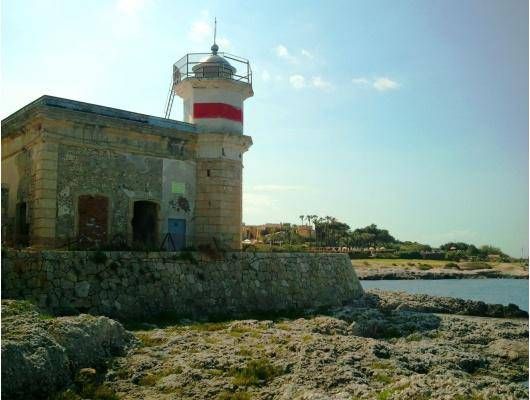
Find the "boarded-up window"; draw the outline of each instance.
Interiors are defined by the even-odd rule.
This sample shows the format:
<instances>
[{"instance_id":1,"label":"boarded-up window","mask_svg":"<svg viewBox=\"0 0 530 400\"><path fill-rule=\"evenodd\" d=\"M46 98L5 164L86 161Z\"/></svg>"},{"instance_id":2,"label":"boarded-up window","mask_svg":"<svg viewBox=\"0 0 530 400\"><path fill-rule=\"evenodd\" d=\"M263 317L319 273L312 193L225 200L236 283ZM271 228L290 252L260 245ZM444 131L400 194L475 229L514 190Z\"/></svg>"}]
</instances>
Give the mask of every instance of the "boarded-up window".
<instances>
[{"instance_id":1,"label":"boarded-up window","mask_svg":"<svg viewBox=\"0 0 530 400\"><path fill-rule=\"evenodd\" d=\"M84 195L79 197L78 202L78 221L79 243L84 246L89 247L94 247L107 242L108 226L108 198L103 196L96 196Z\"/></svg>"}]
</instances>

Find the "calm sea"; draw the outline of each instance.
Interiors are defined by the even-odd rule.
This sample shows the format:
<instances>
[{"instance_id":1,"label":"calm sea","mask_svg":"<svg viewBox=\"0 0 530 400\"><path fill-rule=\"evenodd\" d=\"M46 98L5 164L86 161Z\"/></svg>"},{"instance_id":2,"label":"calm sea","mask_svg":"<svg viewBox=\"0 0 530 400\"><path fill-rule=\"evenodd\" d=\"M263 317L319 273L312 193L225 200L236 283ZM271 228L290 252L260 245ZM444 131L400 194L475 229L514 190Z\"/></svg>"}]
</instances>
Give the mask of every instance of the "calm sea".
<instances>
[{"instance_id":1,"label":"calm sea","mask_svg":"<svg viewBox=\"0 0 530 400\"><path fill-rule=\"evenodd\" d=\"M528 293L529 289L529 281L525 279L442 279L440 280L397 280L361 281L362 286L366 289L378 288L384 290L403 291L413 293L422 293L431 295L455 297L466 299L483 301L487 303L500 304L506 305L510 303L514 303L524 310L529 311Z\"/></svg>"}]
</instances>

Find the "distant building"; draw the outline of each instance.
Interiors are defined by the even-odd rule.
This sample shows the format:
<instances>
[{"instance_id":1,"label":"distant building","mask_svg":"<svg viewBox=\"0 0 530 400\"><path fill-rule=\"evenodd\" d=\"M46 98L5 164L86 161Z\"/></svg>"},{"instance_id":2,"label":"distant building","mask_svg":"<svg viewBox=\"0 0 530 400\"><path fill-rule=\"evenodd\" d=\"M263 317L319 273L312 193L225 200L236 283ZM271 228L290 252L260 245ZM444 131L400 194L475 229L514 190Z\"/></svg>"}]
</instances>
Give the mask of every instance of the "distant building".
<instances>
[{"instance_id":1,"label":"distant building","mask_svg":"<svg viewBox=\"0 0 530 400\"><path fill-rule=\"evenodd\" d=\"M252 243L259 242L263 242L264 238L266 235L287 230L293 228L297 234L304 238L309 238L314 237L314 228L308 225L300 225L276 223L265 223L267 224L255 225L250 225L242 224L242 241L251 241Z\"/></svg>"}]
</instances>

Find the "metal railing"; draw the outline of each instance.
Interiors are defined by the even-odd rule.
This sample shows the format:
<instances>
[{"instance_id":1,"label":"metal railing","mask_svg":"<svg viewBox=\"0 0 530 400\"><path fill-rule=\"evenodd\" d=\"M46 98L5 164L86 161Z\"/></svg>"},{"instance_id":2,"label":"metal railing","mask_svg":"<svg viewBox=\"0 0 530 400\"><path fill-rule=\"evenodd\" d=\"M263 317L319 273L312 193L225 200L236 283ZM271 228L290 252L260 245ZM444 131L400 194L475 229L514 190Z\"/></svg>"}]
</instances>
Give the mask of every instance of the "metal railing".
<instances>
[{"instance_id":1,"label":"metal railing","mask_svg":"<svg viewBox=\"0 0 530 400\"><path fill-rule=\"evenodd\" d=\"M188 53L173 65L173 86L188 78L205 79L226 79L243 82L252 85L252 73L249 61L240 57L226 53L217 53L217 55L223 57L231 65L214 62L205 62L206 59L213 55L210 53Z\"/></svg>"}]
</instances>

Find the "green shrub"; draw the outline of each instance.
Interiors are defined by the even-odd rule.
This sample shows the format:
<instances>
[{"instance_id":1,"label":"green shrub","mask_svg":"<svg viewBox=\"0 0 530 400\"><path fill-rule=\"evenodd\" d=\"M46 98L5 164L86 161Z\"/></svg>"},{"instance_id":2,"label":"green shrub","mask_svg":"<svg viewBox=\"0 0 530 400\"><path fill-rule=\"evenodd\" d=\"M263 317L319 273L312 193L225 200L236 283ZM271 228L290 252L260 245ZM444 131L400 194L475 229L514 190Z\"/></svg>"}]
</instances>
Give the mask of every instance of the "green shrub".
<instances>
[{"instance_id":1,"label":"green shrub","mask_svg":"<svg viewBox=\"0 0 530 400\"><path fill-rule=\"evenodd\" d=\"M400 259L418 259L422 258L421 253L418 251L403 251L398 253Z\"/></svg>"},{"instance_id":2,"label":"green shrub","mask_svg":"<svg viewBox=\"0 0 530 400\"><path fill-rule=\"evenodd\" d=\"M448 262L450 263L445 264L444 268L449 269L460 269L459 265L458 264L453 262Z\"/></svg>"},{"instance_id":3,"label":"green shrub","mask_svg":"<svg viewBox=\"0 0 530 400\"><path fill-rule=\"evenodd\" d=\"M371 257L371 253L370 252L360 251L353 251L348 253L350 259L363 259Z\"/></svg>"}]
</instances>

